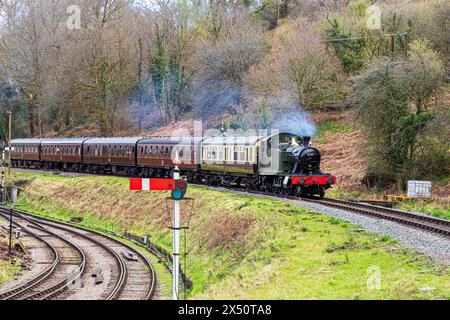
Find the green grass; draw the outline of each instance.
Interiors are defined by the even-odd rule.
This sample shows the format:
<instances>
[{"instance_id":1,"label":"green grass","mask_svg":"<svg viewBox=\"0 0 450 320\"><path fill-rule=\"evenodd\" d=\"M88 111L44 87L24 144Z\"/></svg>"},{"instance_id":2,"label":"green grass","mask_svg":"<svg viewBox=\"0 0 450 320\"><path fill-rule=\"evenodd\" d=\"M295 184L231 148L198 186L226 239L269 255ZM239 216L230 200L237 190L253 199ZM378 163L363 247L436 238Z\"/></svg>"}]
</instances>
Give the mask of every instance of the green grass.
<instances>
[{"instance_id":1,"label":"green grass","mask_svg":"<svg viewBox=\"0 0 450 320\"><path fill-rule=\"evenodd\" d=\"M430 201L422 200L419 200L411 202L399 202L396 206L397 209L403 210L419 212L425 213L438 218L450 220L450 207L446 207L442 205Z\"/></svg>"},{"instance_id":2,"label":"green grass","mask_svg":"<svg viewBox=\"0 0 450 320\"><path fill-rule=\"evenodd\" d=\"M416 201L403 201L395 203L395 208L400 210L416 212L424 213L438 218L450 220L450 207L430 200L418 200ZM343 200L354 199L359 200L363 199L380 198L381 193L376 191L360 192L345 192L338 186L336 186L327 192L327 197L338 199L345 199Z\"/></svg>"},{"instance_id":3,"label":"green grass","mask_svg":"<svg viewBox=\"0 0 450 320\"><path fill-rule=\"evenodd\" d=\"M347 132L355 132L357 129L350 126L340 121L332 120L331 121L327 121L323 122L318 125L318 133L316 138L320 140L324 139L325 137L325 133L330 132L330 133Z\"/></svg>"},{"instance_id":4,"label":"green grass","mask_svg":"<svg viewBox=\"0 0 450 320\"><path fill-rule=\"evenodd\" d=\"M0 288L1 288L7 283L12 280L15 276L19 274L21 270L20 263L20 261L16 261L18 262L14 264L10 264L12 263L8 261L1 261L0 259Z\"/></svg>"},{"instance_id":5,"label":"green grass","mask_svg":"<svg viewBox=\"0 0 450 320\"><path fill-rule=\"evenodd\" d=\"M188 274L195 284L189 297L200 299L417 299L450 298L450 284L449 269L411 251L404 249L395 241L385 236L381 237L360 231L360 227L282 202L209 190L204 188L190 187L187 195L196 199L187 239L188 257ZM21 180L24 187L18 206L22 209L64 220L80 216L84 218L84 225L100 228L113 229L117 232L127 230L138 235L149 234L153 242L170 251L172 243L171 231L166 226L171 223L166 211L165 193L129 192L127 179L111 177L64 178L59 176L24 173L15 173L14 180ZM371 289L366 285L374 270L381 274L381 286L377 289ZM419 291L424 286L436 287L434 291L427 293ZM185 203L184 213L189 209ZM431 272L422 273L423 269Z\"/></svg>"}]
</instances>

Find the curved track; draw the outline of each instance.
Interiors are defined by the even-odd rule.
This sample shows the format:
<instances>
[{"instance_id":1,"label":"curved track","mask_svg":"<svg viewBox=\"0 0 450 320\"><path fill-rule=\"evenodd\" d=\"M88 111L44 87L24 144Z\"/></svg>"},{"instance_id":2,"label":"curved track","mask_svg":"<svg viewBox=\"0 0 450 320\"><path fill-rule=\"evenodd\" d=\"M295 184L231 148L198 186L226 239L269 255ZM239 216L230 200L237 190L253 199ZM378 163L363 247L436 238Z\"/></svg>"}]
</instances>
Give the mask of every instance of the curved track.
<instances>
[{"instance_id":1,"label":"curved track","mask_svg":"<svg viewBox=\"0 0 450 320\"><path fill-rule=\"evenodd\" d=\"M450 221L448 220L437 218L423 214L419 214L403 211L377 206L363 203L332 199L326 199L317 200L301 199L304 201L310 201L324 205L357 213L358 213L396 222L411 226L445 236L450 238Z\"/></svg>"},{"instance_id":2,"label":"curved track","mask_svg":"<svg viewBox=\"0 0 450 320\"><path fill-rule=\"evenodd\" d=\"M30 281L21 286L1 295L3 300L41 300L50 299L57 296L68 288L80 278L84 272L86 262L86 258L83 251L77 245L63 237L37 224L30 224L25 218L14 216L14 224L24 229L27 233L32 234L50 247L54 254L55 259L49 268ZM34 228L36 231L31 233L28 228ZM8 219L2 210L0 215Z\"/></svg>"},{"instance_id":3,"label":"curved track","mask_svg":"<svg viewBox=\"0 0 450 320\"><path fill-rule=\"evenodd\" d=\"M86 288L74 285L78 281L87 283L89 275L86 269L92 270L101 261L108 260L115 265L115 271L106 276L109 280L104 292L98 299L111 300L115 299L134 300L148 300L152 298L155 291L156 275L150 262L140 253L130 246L118 240L93 231L80 228L67 224L43 219L14 209L14 224L21 227L26 233L44 242L47 248L52 251L54 259L52 264L45 270L29 281L0 295L0 299L61 299L75 297L78 293L78 298L83 299L89 298L89 293ZM71 250L76 251L80 259L77 263L78 268L72 274L66 271L75 264L75 258L67 252ZM129 261L122 258L120 251L128 251L135 254L137 261ZM7 219L8 209L0 207L0 215ZM30 232L30 228L38 230L38 232Z\"/></svg>"},{"instance_id":4,"label":"curved track","mask_svg":"<svg viewBox=\"0 0 450 320\"><path fill-rule=\"evenodd\" d=\"M428 215L415 213L387 208L364 203L347 201L343 200L324 198L325 199L313 198L303 198L287 195L283 195L265 192L253 191L245 191L251 194L255 194L291 200L310 202L348 211L360 214L371 216L382 219L389 220L414 227L448 237L450 237L450 221L448 220L436 218Z\"/></svg>"}]
</instances>

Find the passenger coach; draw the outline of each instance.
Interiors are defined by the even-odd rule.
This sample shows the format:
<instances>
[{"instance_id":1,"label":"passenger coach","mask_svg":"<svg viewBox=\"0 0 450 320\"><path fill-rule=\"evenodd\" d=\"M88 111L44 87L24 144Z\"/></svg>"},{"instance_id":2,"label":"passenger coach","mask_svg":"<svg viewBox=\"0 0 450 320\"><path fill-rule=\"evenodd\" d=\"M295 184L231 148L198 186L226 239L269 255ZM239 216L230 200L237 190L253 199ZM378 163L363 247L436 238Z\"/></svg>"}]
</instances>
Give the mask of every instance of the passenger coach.
<instances>
[{"instance_id":1,"label":"passenger coach","mask_svg":"<svg viewBox=\"0 0 450 320\"><path fill-rule=\"evenodd\" d=\"M141 177L170 177L176 165L189 181L213 185L230 186L245 185L247 189L262 190L278 194L317 195L324 196L326 190L336 183L336 178L330 174L323 173L320 169L321 161L321 152L311 146L311 139L287 132L264 136L224 136L204 138L178 137L163 137L95 138L61 139L23 139L13 140L12 165L19 167L49 168L61 170L72 170L81 172L122 174Z\"/></svg>"}]
</instances>

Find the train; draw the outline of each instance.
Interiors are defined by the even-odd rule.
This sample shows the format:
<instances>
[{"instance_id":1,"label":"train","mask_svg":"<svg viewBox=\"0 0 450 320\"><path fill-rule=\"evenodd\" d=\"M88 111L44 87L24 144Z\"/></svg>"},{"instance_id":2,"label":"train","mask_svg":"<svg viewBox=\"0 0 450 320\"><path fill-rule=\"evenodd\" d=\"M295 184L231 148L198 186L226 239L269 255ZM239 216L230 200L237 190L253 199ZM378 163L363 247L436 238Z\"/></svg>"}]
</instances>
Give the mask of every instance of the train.
<instances>
[{"instance_id":1,"label":"train","mask_svg":"<svg viewBox=\"0 0 450 320\"><path fill-rule=\"evenodd\" d=\"M321 171L321 152L312 146L311 138L288 132L279 132L258 136L235 136L223 135L211 137L146 137L85 138L27 139L15 139L11 141L11 166L19 168L45 169L100 174L124 175L131 177L154 178L170 178L176 165L189 182L224 187L241 187L250 190L258 190L276 194L300 196L315 196L324 197L327 190L336 184L336 176Z\"/></svg>"}]
</instances>

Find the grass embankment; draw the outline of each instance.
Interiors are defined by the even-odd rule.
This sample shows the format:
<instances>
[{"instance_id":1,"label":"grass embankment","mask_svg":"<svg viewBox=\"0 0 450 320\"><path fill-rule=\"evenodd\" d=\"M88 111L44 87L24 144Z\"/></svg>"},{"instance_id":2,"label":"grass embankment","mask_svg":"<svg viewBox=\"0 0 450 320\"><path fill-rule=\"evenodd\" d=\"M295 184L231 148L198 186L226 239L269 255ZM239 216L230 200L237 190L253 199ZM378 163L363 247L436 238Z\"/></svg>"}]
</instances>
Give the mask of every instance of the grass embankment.
<instances>
[{"instance_id":1,"label":"grass embankment","mask_svg":"<svg viewBox=\"0 0 450 320\"><path fill-rule=\"evenodd\" d=\"M0 290L5 284L13 279L13 277L19 274L21 270L20 261L16 259L16 262L11 262L11 258L8 255L8 240L1 237L0 240Z\"/></svg>"},{"instance_id":2,"label":"grass embankment","mask_svg":"<svg viewBox=\"0 0 450 320\"><path fill-rule=\"evenodd\" d=\"M191 219L187 242L189 254L187 272L195 285L189 297L205 299L227 298L318 299L365 299L388 298L417 299L450 298L450 284L449 269L436 264L429 259L402 248L394 240L369 234L348 223L305 210L293 205L277 201L212 191L203 188L189 187L189 196L195 198L194 212ZM20 208L44 215L65 219L82 216L86 223L104 228L119 230L127 229L136 235L150 234L153 242L170 250L172 244L171 232L167 227L171 222L166 213L166 193L130 192L127 179L112 177L65 178L59 176L16 172L13 179L24 188L18 204ZM437 288L429 292L423 292L424 286ZM186 202L184 213L189 207ZM378 287L377 278L382 282Z\"/></svg>"},{"instance_id":3,"label":"grass embankment","mask_svg":"<svg viewBox=\"0 0 450 320\"><path fill-rule=\"evenodd\" d=\"M14 276L16 276L20 271L20 266L16 265L17 264L12 264L8 261L0 261L0 289L8 282L12 280Z\"/></svg>"}]
</instances>

